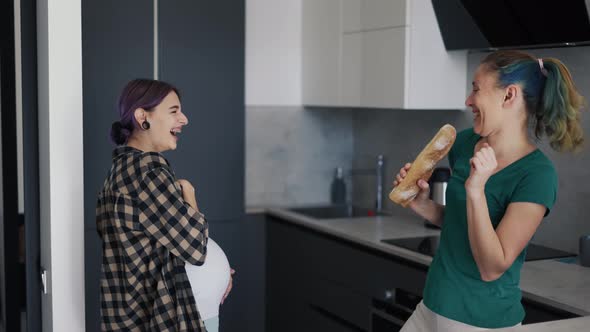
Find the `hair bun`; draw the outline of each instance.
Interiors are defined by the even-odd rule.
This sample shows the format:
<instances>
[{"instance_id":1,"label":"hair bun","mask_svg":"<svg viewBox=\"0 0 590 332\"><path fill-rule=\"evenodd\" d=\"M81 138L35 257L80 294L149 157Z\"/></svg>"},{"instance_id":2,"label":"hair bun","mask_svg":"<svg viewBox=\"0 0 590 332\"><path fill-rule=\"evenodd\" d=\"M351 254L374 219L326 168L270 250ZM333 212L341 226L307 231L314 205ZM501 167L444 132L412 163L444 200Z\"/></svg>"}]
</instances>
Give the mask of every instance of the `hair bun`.
<instances>
[{"instance_id":1,"label":"hair bun","mask_svg":"<svg viewBox=\"0 0 590 332\"><path fill-rule=\"evenodd\" d=\"M126 128L124 127L120 121L116 121L112 124L110 136L111 134L111 140L117 145L122 145L126 143L129 137L131 132Z\"/></svg>"}]
</instances>

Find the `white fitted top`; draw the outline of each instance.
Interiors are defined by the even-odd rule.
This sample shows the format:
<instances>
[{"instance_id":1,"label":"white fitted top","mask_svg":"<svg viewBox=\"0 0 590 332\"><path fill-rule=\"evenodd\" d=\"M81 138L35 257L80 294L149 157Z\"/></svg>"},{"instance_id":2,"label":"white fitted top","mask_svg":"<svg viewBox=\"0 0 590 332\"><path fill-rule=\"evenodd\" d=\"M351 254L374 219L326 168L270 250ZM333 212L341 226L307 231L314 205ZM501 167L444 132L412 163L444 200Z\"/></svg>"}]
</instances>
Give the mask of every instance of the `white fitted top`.
<instances>
[{"instance_id":1,"label":"white fitted top","mask_svg":"<svg viewBox=\"0 0 590 332\"><path fill-rule=\"evenodd\" d=\"M202 266L195 266L185 262L186 273L188 277L201 319L205 320L219 315L219 305L228 285L230 276L230 267L226 256L223 251L213 239L209 238L207 244L207 252L205 262Z\"/></svg>"}]
</instances>

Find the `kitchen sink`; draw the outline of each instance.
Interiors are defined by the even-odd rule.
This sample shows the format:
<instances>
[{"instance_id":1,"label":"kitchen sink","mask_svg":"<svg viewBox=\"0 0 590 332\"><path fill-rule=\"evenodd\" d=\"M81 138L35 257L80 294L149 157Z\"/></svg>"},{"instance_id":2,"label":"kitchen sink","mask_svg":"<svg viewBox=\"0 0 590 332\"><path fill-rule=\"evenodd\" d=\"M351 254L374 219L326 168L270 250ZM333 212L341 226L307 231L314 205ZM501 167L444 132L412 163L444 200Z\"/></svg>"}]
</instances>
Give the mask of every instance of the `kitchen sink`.
<instances>
[{"instance_id":1,"label":"kitchen sink","mask_svg":"<svg viewBox=\"0 0 590 332\"><path fill-rule=\"evenodd\" d=\"M348 218L371 217L379 215L388 215L384 213L376 213L375 210L351 205L330 205L326 206L302 207L288 209L289 211L318 219L325 219Z\"/></svg>"}]
</instances>

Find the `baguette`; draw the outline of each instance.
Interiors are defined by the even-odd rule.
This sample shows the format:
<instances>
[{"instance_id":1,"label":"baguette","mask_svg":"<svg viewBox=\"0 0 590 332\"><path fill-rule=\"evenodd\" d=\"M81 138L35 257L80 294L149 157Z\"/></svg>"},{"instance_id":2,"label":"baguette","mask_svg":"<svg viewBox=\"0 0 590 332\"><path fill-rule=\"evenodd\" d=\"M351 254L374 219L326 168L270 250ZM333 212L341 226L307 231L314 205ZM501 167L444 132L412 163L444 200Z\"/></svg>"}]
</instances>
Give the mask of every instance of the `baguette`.
<instances>
[{"instance_id":1,"label":"baguette","mask_svg":"<svg viewBox=\"0 0 590 332\"><path fill-rule=\"evenodd\" d=\"M389 197L392 201L405 207L416 197L420 190L417 184L418 179L428 180L432 174L436 164L447 155L455 140L456 136L456 131L454 127L446 123L425 147L416 158L412 164L406 176L390 193Z\"/></svg>"}]
</instances>

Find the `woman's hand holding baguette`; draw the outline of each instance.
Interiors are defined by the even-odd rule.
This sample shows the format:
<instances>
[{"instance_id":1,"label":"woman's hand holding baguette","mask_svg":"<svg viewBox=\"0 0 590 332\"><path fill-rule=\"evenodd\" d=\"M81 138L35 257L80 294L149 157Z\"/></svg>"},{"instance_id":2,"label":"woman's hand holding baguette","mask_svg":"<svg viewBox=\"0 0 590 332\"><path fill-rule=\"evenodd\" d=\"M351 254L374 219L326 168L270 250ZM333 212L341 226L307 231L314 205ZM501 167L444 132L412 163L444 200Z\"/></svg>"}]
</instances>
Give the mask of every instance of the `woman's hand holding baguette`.
<instances>
[{"instance_id":1,"label":"woman's hand holding baguette","mask_svg":"<svg viewBox=\"0 0 590 332\"><path fill-rule=\"evenodd\" d=\"M419 210L422 210L428 203L428 201L431 201L429 197L430 190L429 185L425 180L419 179L417 182L418 187L420 188L420 192L418 194L408 205L412 210L419 214ZM395 187L406 177L407 173L411 167L411 163L406 163L400 170L395 179L392 185Z\"/></svg>"},{"instance_id":2,"label":"woman's hand holding baguette","mask_svg":"<svg viewBox=\"0 0 590 332\"><path fill-rule=\"evenodd\" d=\"M434 201L429 198L430 190L428 182L421 179L418 179L417 184L420 189L418 194L407 206L411 208L414 212L435 225L442 226L444 211L444 206L434 202ZM406 177L407 173L411 167L411 163L406 163L400 170L393 183L394 187L396 186Z\"/></svg>"}]
</instances>

